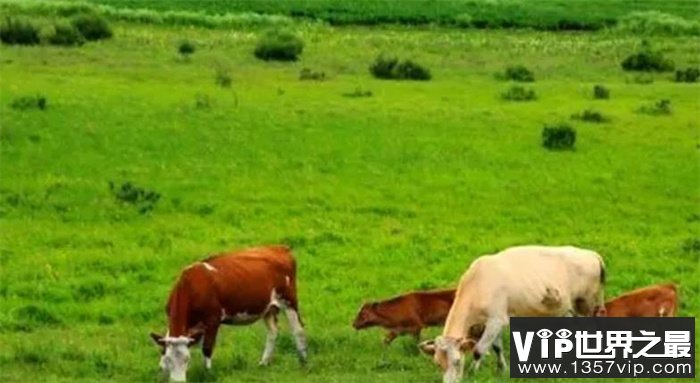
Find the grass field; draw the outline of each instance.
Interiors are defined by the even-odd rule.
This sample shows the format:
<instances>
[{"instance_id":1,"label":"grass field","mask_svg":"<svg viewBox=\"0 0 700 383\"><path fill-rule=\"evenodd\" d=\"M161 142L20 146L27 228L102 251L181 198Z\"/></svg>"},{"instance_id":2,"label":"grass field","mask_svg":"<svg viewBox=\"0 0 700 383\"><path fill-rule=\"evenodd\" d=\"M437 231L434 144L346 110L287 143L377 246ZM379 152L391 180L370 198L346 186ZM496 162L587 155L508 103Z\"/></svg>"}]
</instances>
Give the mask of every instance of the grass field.
<instances>
[{"instance_id":1,"label":"grass field","mask_svg":"<svg viewBox=\"0 0 700 383\"><path fill-rule=\"evenodd\" d=\"M354 24L371 25L385 23L414 24L424 24L428 23L468 25L481 28L518 27L528 27L547 30L593 30L614 24L619 18L636 11L657 11L697 20L700 15L700 3L696 0L540 0L502 0L496 1L476 0L412 0L408 1L378 0L345 1L341 0L288 0L284 1L270 0L180 0L173 2L154 0L89 0L96 3L109 4L118 7L169 10L203 11L213 14L232 12L254 12L266 14L279 14L323 20L336 25Z\"/></svg>"},{"instance_id":2,"label":"grass field","mask_svg":"<svg viewBox=\"0 0 700 383\"><path fill-rule=\"evenodd\" d=\"M350 324L361 302L416 289L452 286L474 257L520 243L572 244L599 250L608 265L608 296L655 282L674 281L680 284L682 316L696 316L700 310L700 228L698 159L700 95L698 85L671 82L672 74L654 74L652 84L620 69L620 61L640 45L639 37L627 34L465 30L432 28L296 26L307 45L299 63L261 63L251 55L260 30L221 30L114 23L114 38L76 48L0 46L0 381L160 381L157 350L147 333L165 330L164 302L180 269L212 252L268 243L291 244L298 259L301 309L310 341L310 365L304 370L297 365L293 343L284 323L272 367L256 367L265 340L262 324L221 330L211 373L205 371L197 350L189 375L191 381L438 382L441 374L406 338L384 350L378 329L355 333ZM427 82L373 80L366 68L381 51L410 57L432 69L433 79ZM535 71L538 100L524 103L502 101L500 94L512 85L493 76L509 64L523 64ZM656 37L649 39L680 67L699 66L698 37ZM579 131L575 151L553 152L541 148L542 124L567 120ZM129 182L162 195L152 211L141 215L136 207L115 200L108 182L118 185ZM9 106L19 96L45 94L47 110L17 110ZM599 125L570 120L570 115L591 108L605 113L612 121ZM658 117L637 112L638 108L661 99L671 99L672 115ZM176 47L183 37L194 41L198 49L188 60L178 57ZM489 360L474 381L503 381ZM326 72L326 81L298 81L303 67ZM218 87L214 81L216 69L230 68L232 88ZM611 90L610 100L593 100L593 85L603 84ZM344 97L357 88L372 91L372 97Z\"/></svg>"}]
</instances>

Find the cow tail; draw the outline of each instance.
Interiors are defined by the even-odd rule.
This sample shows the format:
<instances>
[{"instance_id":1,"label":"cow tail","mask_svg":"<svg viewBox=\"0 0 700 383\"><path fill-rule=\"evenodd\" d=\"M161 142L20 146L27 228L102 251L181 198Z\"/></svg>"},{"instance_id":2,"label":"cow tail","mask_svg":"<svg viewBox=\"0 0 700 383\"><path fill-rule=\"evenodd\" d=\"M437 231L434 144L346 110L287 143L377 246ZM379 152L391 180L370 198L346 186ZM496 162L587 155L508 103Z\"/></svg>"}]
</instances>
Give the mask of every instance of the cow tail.
<instances>
[{"instance_id":1,"label":"cow tail","mask_svg":"<svg viewBox=\"0 0 700 383\"><path fill-rule=\"evenodd\" d=\"M601 285L605 285L606 281L606 271L604 262L602 258L602 257L599 256L600 273L599 280L599 281Z\"/></svg>"}]
</instances>

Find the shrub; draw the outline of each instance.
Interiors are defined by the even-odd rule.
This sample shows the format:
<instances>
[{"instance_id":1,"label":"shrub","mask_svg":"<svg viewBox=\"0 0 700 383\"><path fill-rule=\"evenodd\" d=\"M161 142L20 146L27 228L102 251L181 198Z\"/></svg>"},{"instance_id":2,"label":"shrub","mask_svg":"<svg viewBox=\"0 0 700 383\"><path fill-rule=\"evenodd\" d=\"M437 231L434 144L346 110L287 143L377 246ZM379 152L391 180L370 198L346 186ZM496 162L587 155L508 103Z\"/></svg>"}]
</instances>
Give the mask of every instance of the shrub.
<instances>
[{"instance_id":1,"label":"shrub","mask_svg":"<svg viewBox=\"0 0 700 383\"><path fill-rule=\"evenodd\" d=\"M635 71L658 72L672 71L674 68L674 63L670 60L665 58L661 52L653 50L649 43L643 40L641 50L625 58L621 64L622 68L627 71Z\"/></svg>"},{"instance_id":2,"label":"shrub","mask_svg":"<svg viewBox=\"0 0 700 383\"><path fill-rule=\"evenodd\" d=\"M394 78L394 69L398 63L398 58L391 56L385 56L384 54L380 54L370 66L370 71L373 76L377 78L384 79L390 79Z\"/></svg>"},{"instance_id":3,"label":"shrub","mask_svg":"<svg viewBox=\"0 0 700 383\"><path fill-rule=\"evenodd\" d=\"M136 207L139 213L144 214L149 212L153 209L162 196L158 193L135 185L130 182L126 182L117 187L111 180L109 183L109 188L113 196L118 202Z\"/></svg>"},{"instance_id":4,"label":"shrub","mask_svg":"<svg viewBox=\"0 0 700 383\"><path fill-rule=\"evenodd\" d=\"M40 40L40 32L39 27L27 20L16 18L6 17L0 28L0 41L6 44L13 45L32 45L39 44Z\"/></svg>"},{"instance_id":5,"label":"shrub","mask_svg":"<svg viewBox=\"0 0 700 383\"><path fill-rule=\"evenodd\" d=\"M427 81L431 79L431 74L429 70L423 66L411 60L406 60L400 61L396 57L380 54L370 66L370 72L375 78L384 79L411 80Z\"/></svg>"},{"instance_id":6,"label":"shrub","mask_svg":"<svg viewBox=\"0 0 700 383\"><path fill-rule=\"evenodd\" d=\"M580 113L575 114L571 116L571 118L583 121L595 123L601 123L608 122L609 118L605 116L601 113L593 110L587 109Z\"/></svg>"},{"instance_id":7,"label":"shrub","mask_svg":"<svg viewBox=\"0 0 700 383\"><path fill-rule=\"evenodd\" d=\"M271 60L284 61L296 61L303 50L304 43L299 37L290 32L286 31L275 30L266 32L260 39L255 49L254 54L259 59L267 61Z\"/></svg>"},{"instance_id":8,"label":"shrub","mask_svg":"<svg viewBox=\"0 0 700 383\"><path fill-rule=\"evenodd\" d=\"M635 34L645 34L656 35L663 34L676 36L683 35L700 35L700 23L696 20L688 20L681 17L668 14L656 11L646 11L642 12L634 12L622 17L618 21L617 28Z\"/></svg>"},{"instance_id":9,"label":"shrub","mask_svg":"<svg viewBox=\"0 0 700 383\"><path fill-rule=\"evenodd\" d=\"M506 68L503 74L503 79L510 80L520 82L534 82L535 80L534 73L530 70L524 66L520 65L510 66Z\"/></svg>"},{"instance_id":10,"label":"shrub","mask_svg":"<svg viewBox=\"0 0 700 383\"><path fill-rule=\"evenodd\" d=\"M325 78L325 73L321 71L317 72L312 70L308 68L304 68L300 71L299 78L300 80L305 81L303 80L308 80L323 81Z\"/></svg>"},{"instance_id":11,"label":"shrub","mask_svg":"<svg viewBox=\"0 0 700 383\"><path fill-rule=\"evenodd\" d=\"M85 44L85 38L74 25L67 23L59 23L53 26L53 31L48 35L47 42L52 45L67 46L79 46Z\"/></svg>"},{"instance_id":12,"label":"shrub","mask_svg":"<svg viewBox=\"0 0 700 383\"><path fill-rule=\"evenodd\" d=\"M576 139L576 132L574 128L564 122L559 124L551 125L545 125L542 131L542 145L546 148L552 150L566 150L573 149Z\"/></svg>"},{"instance_id":13,"label":"shrub","mask_svg":"<svg viewBox=\"0 0 700 383\"><path fill-rule=\"evenodd\" d=\"M409 79L413 80L426 81L431 79L431 74L429 70L421 65L413 61L409 60L406 60L401 62L396 66L395 70L397 79Z\"/></svg>"},{"instance_id":14,"label":"shrub","mask_svg":"<svg viewBox=\"0 0 700 383\"><path fill-rule=\"evenodd\" d=\"M696 83L700 77L700 69L696 68L688 68L684 70L677 70L675 73L675 81L677 82Z\"/></svg>"},{"instance_id":15,"label":"shrub","mask_svg":"<svg viewBox=\"0 0 700 383\"><path fill-rule=\"evenodd\" d=\"M593 89L593 98L596 99L609 99L610 95L610 93L609 89L602 85L595 85Z\"/></svg>"},{"instance_id":16,"label":"shrub","mask_svg":"<svg viewBox=\"0 0 700 383\"><path fill-rule=\"evenodd\" d=\"M15 99L10 103L10 107L14 109L23 110L36 108L37 109L42 110L46 109L47 105L47 100L45 96L41 95L36 95L34 96L21 96Z\"/></svg>"},{"instance_id":17,"label":"shrub","mask_svg":"<svg viewBox=\"0 0 700 383\"><path fill-rule=\"evenodd\" d=\"M513 101L528 101L535 100L537 97L535 92L533 89L529 89L521 86L511 86L508 90L504 92L501 96L504 100Z\"/></svg>"},{"instance_id":18,"label":"shrub","mask_svg":"<svg viewBox=\"0 0 700 383\"><path fill-rule=\"evenodd\" d=\"M352 98L356 98L371 97L373 94L373 92L369 90L363 90L362 88L358 87L353 91L351 92L343 93L344 98L345 97Z\"/></svg>"},{"instance_id":19,"label":"shrub","mask_svg":"<svg viewBox=\"0 0 700 383\"><path fill-rule=\"evenodd\" d=\"M232 83L232 78L229 67L225 65L219 65L215 66L215 80L216 84L224 88L230 88Z\"/></svg>"},{"instance_id":20,"label":"shrub","mask_svg":"<svg viewBox=\"0 0 700 383\"><path fill-rule=\"evenodd\" d=\"M77 15L72 18L72 25L84 36L86 40L92 41L111 38L113 34L109 24L105 18L96 14L86 13Z\"/></svg>"},{"instance_id":21,"label":"shrub","mask_svg":"<svg viewBox=\"0 0 700 383\"><path fill-rule=\"evenodd\" d=\"M184 40L179 43L178 50L179 54L183 56L183 57L187 57L195 52L196 47L195 47L194 43L188 40Z\"/></svg>"},{"instance_id":22,"label":"shrub","mask_svg":"<svg viewBox=\"0 0 700 383\"><path fill-rule=\"evenodd\" d=\"M650 105L645 105L639 108L638 111L640 113L652 115L670 115L672 112L671 105L671 101L667 99L662 99Z\"/></svg>"}]
</instances>

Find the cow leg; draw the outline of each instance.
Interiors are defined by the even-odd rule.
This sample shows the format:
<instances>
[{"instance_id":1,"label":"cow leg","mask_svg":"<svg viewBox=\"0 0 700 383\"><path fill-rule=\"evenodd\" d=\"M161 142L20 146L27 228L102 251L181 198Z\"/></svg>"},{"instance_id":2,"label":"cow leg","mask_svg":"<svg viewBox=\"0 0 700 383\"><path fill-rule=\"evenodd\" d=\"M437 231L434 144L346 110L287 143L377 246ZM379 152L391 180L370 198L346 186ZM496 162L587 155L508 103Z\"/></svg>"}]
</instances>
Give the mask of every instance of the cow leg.
<instances>
[{"instance_id":1,"label":"cow leg","mask_svg":"<svg viewBox=\"0 0 700 383\"><path fill-rule=\"evenodd\" d=\"M488 350L501 333L503 326L507 323L507 319L505 320L498 318L491 318L486 322L484 331L480 339L476 344L473 351L474 358L473 369L476 370L480 367L481 358Z\"/></svg>"},{"instance_id":2,"label":"cow leg","mask_svg":"<svg viewBox=\"0 0 700 383\"><path fill-rule=\"evenodd\" d=\"M497 367L499 371L503 371L506 366L505 358L504 360L503 350L502 333L499 333L494 343L493 342L492 348L497 358Z\"/></svg>"},{"instance_id":3,"label":"cow leg","mask_svg":"<svg viewBox=\"0 0 700 383\"><path fill-rule=\"evenodd\" d=\"M383 342L385 346L388 346L397 338L398 334L397 332L393 330L389 330L389 331L386 335Z\"/></svg>"},{"instance_id":4,"label":"cow leg","mask_svg":"<svg viewBox=\"0 0 700 383\"><path fill-rule=\"evenodd\" d=\"M207 325L204 333L204 337L202 345L202 350L205 360L205 365L206 369L211 369L211 360L213 353L217 335L219 327L219 322L218 317L215 322L211 322Z\"/></svg>"},{"instance_id":5,"label":"cow leg","mask_svg":"<svg viewBox=\"0 0 700 383\"><path fill-rule=\"evenodd\" d=\"M306 337L304 329L302 324L300 320L298 312L294 309L290 307L285 310L285 313L287 317L295 339L296 346L298 351L300 363L305 364L307 359L307 348Z\"/></svg>"},{"instance_id":6,"label":"cow leg","mask_svg":"<svg viewBox=\"0 0 700 383\"><path fill-rule=\"evenodd\" d=\"M413 329L412 330L411 328L410 333L416 342L417 343L421 342L420 341L420 337L422 329L419 327Z\"/></svg>"},{"instance_id":7,"label":"cow leg","mask_svg":"<svg viewBox=\"0 0 700 383\"><path fill-rule=\"evenodd\" d=\"M263 366L267 366L270 362L272 355L274 351L275 344L278 333L277 314L276 310L273 312L269 313L264 317L264 321L267 329L267 333L266 342L263 354L260 361L259 365Z\"/></svg>"}]
</instances>

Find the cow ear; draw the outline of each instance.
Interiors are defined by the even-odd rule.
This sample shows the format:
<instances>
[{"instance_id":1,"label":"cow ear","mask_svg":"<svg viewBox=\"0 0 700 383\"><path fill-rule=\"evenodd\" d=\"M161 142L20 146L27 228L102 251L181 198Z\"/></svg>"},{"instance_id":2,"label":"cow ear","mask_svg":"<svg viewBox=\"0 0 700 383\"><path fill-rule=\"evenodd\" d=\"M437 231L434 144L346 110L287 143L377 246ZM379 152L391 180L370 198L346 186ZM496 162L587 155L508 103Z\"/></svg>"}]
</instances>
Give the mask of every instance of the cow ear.
<instances>
[{"instance_id":1,"label":"cow ear","mask_svg":"<svg viewBox=\"0 0 700 383\"><path fill-rule=\"evenodd\" d=\"M156 344L162 347L166 346L165 345L165 342L162 336L152 332L151 331L150 336Z\"/></svg>"},{"instance_id":2,"label":"cow ear","mask_svg":"<svg viewBox=\"0 0 700 383\"><path fill-rule=\"evenodd\" d=\"M467 338L460 338L458 342L459 348L462 353L465 353L471 350L475 347L476 343L473 339Z\"/></svg>"},{"instance_id":3,"label":"cow ear","mask_svg":"<svg viewBox=\"0 0 700 383\"><path fill-rule=\"evenodd\" d=\"M436 344L434 340L429 340L421 342L418 346L419 348L425 355L432 356L435 354L436 348Z\"/></svg>"}]
</instances>

